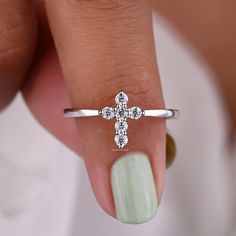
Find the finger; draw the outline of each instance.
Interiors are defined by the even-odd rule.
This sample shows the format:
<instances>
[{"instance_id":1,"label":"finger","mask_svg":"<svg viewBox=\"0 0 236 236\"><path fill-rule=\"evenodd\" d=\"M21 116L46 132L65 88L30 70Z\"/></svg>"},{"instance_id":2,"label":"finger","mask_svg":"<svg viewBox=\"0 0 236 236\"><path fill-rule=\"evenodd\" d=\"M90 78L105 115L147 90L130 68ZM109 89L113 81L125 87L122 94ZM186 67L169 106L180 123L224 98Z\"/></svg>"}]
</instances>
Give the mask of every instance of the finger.
<instances>
[{"instance_id":1,"label":"finger","mask_svg":"<svg viewBox=\"0 0 236 236\"><path fill-rule=\"evenodd\" d=\"M2 0L0 3L0 110L4 108L12 99L20 87L28 68L32 58L35 46L36 38L36 21L34 12L31 5L30 1L26 0L14 1L16 0Z\"/></svg>"},{"instance_id":2,"label":"finger","mask_svg":"<svg viewBox=\"0 0 236 236\"><path fill-rule=\"evenodd\" d=\"M40 122L46 128L64 143L72 149L78 153L80 153L80 148L77 142L77 138L76 129L73 122L65 121L61 115L61 111L69 104L68 96L65 89L65 85L63 81L55 50L52 48L51 50L47 51L41 55L37 64L31 72L29 81L24 87L23 93L27 103L31 110L35 116ZM104 190L100 187L97 194L104 194ZM168 152L168 146L167 148L167 154Z\"/></svg>"},{"instance_id":3,"label":"finger","mask_svg":"<svg viewBox=\"0 0 236 236\"><path fill-rule=\"evenodd\" d=\"M68 88L71 101L73 107L93 108L97 109L106 106L114 106L114 97L118 91L125 90L130 96L130 106L137 105L144 108L163 108L163 101L156 63L151 17L150 5L145 0L127 1L78 1L74 0L60 1L48 0L47 4L48 16L59 55L66 83ZM123 162L115 162L125 153L114 151L114 122L95 118L77 120L78 140L80 151L85 161L92 186L97 199L103 209L120 220L129 223L140 223L152 218L156 210L155 198L157 194L159 202L162 191L165 167L165 132L164 121L160 119L141 119L135 122L131 121L129 125L129 136L130 140L127 146L129 158L121 158ZM115 191L116 186L112 183L110 176L116 177L115 173L119 172L120 163L127 167L130 162L135 166L139 159L144 165L137 168L145 168L146 175L142 178L132 179L133 183L130 191L126 187L130 177L126 171L123 189ZM117 191L123 191L123 195L127 197L129 203L133 202L139 207L138 214L142 205L147 206L141 216L134 215L128 205L124 211L128 214L122 216L122 202L115 198ZM140 195L132 192L139 183L144 191ZM156 188L154 195L152 181L152 173L154 177ZM145 197L145 192L151 198L149 203ZM134 176L143 171L134 170ZM150 168L149 161L152 167Z\"/></svg>"}]
</instances>

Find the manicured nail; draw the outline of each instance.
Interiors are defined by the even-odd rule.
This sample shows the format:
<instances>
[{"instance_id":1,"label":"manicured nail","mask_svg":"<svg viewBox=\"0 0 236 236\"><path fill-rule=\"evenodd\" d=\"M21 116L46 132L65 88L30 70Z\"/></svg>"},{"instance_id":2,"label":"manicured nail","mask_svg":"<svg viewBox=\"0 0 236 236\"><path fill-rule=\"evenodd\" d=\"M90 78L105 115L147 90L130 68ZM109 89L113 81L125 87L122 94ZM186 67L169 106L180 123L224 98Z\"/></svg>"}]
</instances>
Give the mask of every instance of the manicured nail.
<instances>
[{"instance_id":1,"label":"manicured nail","mask_svg":"<svg viewBox=\"0 0 236 236\"><path fill-rule=\"evenodd\" d=\"M173 163L175 159L176 155L176 146L174 138L169 134L167 132L166 137L166 168L169 168Z\"/></svg>"},{"instance_id":2,"label":"manicured nail","mask_svg":"<svg viewBox=\"0 0 236 236\"><path fill-rule=\"evenodd\" d=\"M116 161L113 165L111 171L111 183L113 195L116 211L116 216L118 220L125 223L136 224L143 223L153 218L157 211L158 203L154 179L151 167L148 156L146 154L139 152L135 152L126 154Z\"/></svg>"}]
</instances>

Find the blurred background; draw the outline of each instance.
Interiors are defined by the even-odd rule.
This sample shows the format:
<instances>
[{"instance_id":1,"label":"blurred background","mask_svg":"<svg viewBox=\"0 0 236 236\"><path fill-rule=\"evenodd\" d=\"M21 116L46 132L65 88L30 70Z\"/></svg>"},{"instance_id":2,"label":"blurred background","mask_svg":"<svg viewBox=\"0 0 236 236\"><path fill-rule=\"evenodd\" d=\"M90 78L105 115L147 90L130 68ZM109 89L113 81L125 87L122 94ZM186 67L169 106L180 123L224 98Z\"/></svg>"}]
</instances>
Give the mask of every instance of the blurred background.
<instances>
[{"instance_id":1,"label":"blurred background","mask_svg":"<svg viewBox=\"0 0 236 236\"><path fill-rule=\"evenodd\" d=\"M181 109L181 120L167 122L168 131L175 137L177 145L177 155L176 160L172 167L167 171L165 189L161 205L155 218L151 221L141 225L127 225L121 223L104 213L94 198L82 160L45 130L40 125L29 112L20 94L16 98L12 104L0 115L0 235L9 236L72 236L80 235L87 236L129 235L192 236L236 236L236 190L235 186L236 174L236 148L232 151L227 144L228 132L228 120L219 89L214 82L214 74L204 61L185 39L181 36L163 19L155 14L153 18L159 68L167 107Z\"/></svg>"}]
</instances>

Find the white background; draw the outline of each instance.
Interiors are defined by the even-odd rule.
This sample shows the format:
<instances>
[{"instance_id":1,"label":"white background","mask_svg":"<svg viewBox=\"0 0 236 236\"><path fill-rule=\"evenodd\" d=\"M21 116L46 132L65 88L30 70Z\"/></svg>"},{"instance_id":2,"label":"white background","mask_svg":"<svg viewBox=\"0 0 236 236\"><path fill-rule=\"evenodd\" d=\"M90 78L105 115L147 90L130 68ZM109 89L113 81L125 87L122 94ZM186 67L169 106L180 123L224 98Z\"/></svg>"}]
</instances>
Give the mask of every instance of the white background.
<instances>
[{"instance_id":1,"label":"white background","mask_svg":"<svg viewBox=\"0 0 236 236\"><path fill-rule=\"evenodd\" d=\"M158 60L165 98L167 107L179 108L181 112L181 119L177 121L168 121L168 128L177 141L178 149L177 159L174 165L168 170L163 200L156 217L150 222L140 225L129 225L123 224L106 215L97 203L90 187L82 160L59 142L40 126L29 112L20 95L8 109L0 115L0 235L5 236L75 236L79 235L88 236L148 235L173 236L236 236L236 192L234 180L236 180L236 156L229 152L226 141L227 137L227 119L217 87L213 82L213 75L191 46L162 20L154 18L154 25Z\"/></svg>"}]
</instances>

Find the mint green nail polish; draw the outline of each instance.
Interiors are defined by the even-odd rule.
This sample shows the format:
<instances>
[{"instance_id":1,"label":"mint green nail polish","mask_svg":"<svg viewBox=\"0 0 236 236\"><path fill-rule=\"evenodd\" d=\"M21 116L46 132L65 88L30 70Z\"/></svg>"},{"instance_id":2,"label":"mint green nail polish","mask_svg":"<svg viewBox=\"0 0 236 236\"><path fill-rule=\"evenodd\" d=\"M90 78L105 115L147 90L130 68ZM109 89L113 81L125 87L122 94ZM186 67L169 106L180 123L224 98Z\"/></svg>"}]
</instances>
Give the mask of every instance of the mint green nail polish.
<instances>
[{"instance_id":1,"label":"mint green nail polish","mask_svg":"<svg viewBox=\"0 0 236 236\"><path fill-rule=\"evenodd\" d=\"M115 202L116 214L117 219L125 223L136 224L143 223L151 219L155 214L157 210L158 204L155 185L152 171L148 156L146 154L139 152L135 152L126 154L116 161L113 165L111 171L111 183L114 201Z\"/></svg>"}]
</instances>

